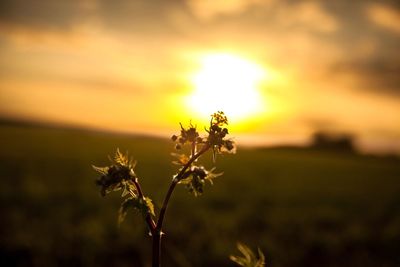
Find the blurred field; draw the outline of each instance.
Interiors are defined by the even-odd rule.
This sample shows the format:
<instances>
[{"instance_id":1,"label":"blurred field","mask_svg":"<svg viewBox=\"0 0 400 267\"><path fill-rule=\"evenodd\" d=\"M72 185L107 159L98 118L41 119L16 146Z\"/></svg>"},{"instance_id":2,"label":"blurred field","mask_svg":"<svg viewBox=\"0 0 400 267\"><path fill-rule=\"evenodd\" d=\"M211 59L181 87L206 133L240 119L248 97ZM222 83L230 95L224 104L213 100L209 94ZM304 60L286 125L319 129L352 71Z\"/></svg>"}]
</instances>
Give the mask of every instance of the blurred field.
<instances>
[{"instance_id":1,"label":"blurred field","mask_svg":"<svg viewBox=\"0 0 400 267\"><path fill-rule=\"evenodd\" d=\"M364 266L400 266L400 160L393 158L382 158L345 153L320 151L307 149L238 149L237 155L218 157L216 169L224 171L224 175L217 180L213 187L207 187L204 196L194 198L182 186L176 190L167 214L163 254L164 266L234 266L227 257L235 252L235 242L241 241L253 247L259 246L266 254L268 266ZM117 213L120 201L118 192L104 200L93 182L98 175L91 169L91 165L107 165L107 157L118 147L123 151L128 150L138 160L137 173L141 178L143 189L159 207L175 168L170 162L173 144L165 140L147 137L137 137L71 130L3 125L0 129L0 213L0 266L150 266L150 238L146 237L145 227L140 217L131 213L119 228L117 224Z\"/></svg>"}]
</instances>

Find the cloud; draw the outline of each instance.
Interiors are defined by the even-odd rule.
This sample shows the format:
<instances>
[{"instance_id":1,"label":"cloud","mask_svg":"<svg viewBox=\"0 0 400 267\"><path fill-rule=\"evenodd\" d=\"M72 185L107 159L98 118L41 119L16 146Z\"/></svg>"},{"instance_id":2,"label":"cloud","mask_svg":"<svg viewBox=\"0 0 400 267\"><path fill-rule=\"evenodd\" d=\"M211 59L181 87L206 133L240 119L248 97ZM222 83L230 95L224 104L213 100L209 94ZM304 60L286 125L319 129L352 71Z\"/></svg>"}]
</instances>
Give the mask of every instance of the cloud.
<instances>
[{"instance_id":1,"label":"cloud","mask_svg":"<svg viewBox=\"0 0 400 267\"><path fill-rule=\"evenodd\" d=\"M279 20L282 25L295 26L302 26L316 31L329 33L334 32L339 29L339 23L336 18L332 15L317 2L312 2L308 1L306 2L302 2L286 6L282 8Z\"/></svg>"},{"instance_id":2,"label":"cloud","mask_svg":"<svg viewBox=\"0 0 400 267\"><path fill-rule=\"evenodd\" d=\"M370 59L372 58L361 61L350 61L338 63L331 69L333 75L341 75L352 76L358 84L358 87L380 93L389 93L400 97L400 60L390 60L382 58Z\"/></svg>"},{"instance_id":3,"label":"cloud","mask_svg":"<svg viewBox=\"0 0 400 267\"><path fill-rule=\"evenodd\" d=\"M52 0L31 1L17 0L1 0L0 5L0 24L3 25L20 27L22 26L31 28L52 29L60 29L65 30L70 28L77 23L87 18L91 10L92 5L90 0L72 0L68 1Z\"/></svg>"},{"instance_id":4,"label":"cloud","mask_svg":"<svg viewBox=\"0 0 400 267\"><path fill-rule=\"evenodd\" d=\"M43 0L37 1L15 0L0 0L0 25L1 29L10 31L15 29L27 31L62 32L73 31L77 28L87 25L93 25L116 32L122 32L126 34L147 35L173 34L174 30L168 20L168 13L171 7L175 5L182 8L183 3L176 1L166 1L160 0L144 1L116 0L112 1L108 0Z\"/></svg>"},{"instance_id":5,"label":"cloud","mask_svg":"<svg viewBox=\"0 0 400 267\"><path fill-rule=\"evenodd\" d=\"M390 7L390 6L382 4L372 4L367 7L366 12L368 19L375 24L387 30L391 31L395 33L400 34L400 11Z\"/></svg>"},{"instance_id":6,"label":"cloud","mask_svg":"<svg viewBox=\"0 0 400 267\"><path fill-rule=\"evenodd\" d=\"M251 0L187 0L187 4L195 16L200 19L205 21L210 20L218 16L223 15L237 15L245 11L249 7L263 3L264 4L273 1Z\"/></svg>"},{"instance_id":7,"label":"cloud","mask_svg":"<svg viewBox=\"0 0 400 267\"><path fill-rule=\"evenodd\" d=\"M97 0L96 19L102 26L113 31L122 32L129 35L154 36L160 36L175 35L177 32L174 26L169 20L169 13L172 8L183 9L183 3L179 1L166 1L162 0L142 1L116 0L112 1L108 0Z\"/></svg>"},{"instance_id":8,"label":"cloud","mask_svg":"<svg viewBox=\"0 0 400 267\"><path fill-rule=\"evenodd\" d=\"M339 28L339 24L336 18L325 9L320 3L312 1L301 1L297 2L268 0L269 1L255 0L221 0L217 1L213 0L187 0L187 4L193 14L199 19L203 21L211 21L218 17L229 16L240 20L244 18L249 21L262 21L268 23L264 25L257 25L257 28L264 27L270 27L276 25L283 27L297 28L302 27L321 32L334 32Z\"/></svg>"}]
</instances>

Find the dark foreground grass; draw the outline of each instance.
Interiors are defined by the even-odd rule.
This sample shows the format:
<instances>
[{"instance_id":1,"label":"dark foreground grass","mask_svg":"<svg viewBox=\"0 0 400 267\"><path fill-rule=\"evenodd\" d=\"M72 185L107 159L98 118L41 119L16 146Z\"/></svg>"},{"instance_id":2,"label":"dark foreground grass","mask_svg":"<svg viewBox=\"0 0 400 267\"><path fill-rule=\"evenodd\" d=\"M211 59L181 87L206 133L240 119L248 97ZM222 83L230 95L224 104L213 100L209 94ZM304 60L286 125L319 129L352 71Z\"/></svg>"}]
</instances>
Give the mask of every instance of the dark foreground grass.
<instances>
[{"instance_id":1,"label":"dark foreground grass","mask_svg":"<svg viewBox=\"0 0 400 267\"><path fill-rule=\"evenodd\" d=\"M165 227L166 233L163 251L164 266L234 266L227 257L235 251L236 242L241 241L253 247L260 246L266 255L268 266L364 266L400 266L400 161L395 159L362 156L354 154L300 149L245 149L239 147L237 155L218 157L218 167L226 173L217 179L213 187L207 187L203 196L196 198L180 187L174 194L167 215ZM138 160L137 171L146 194L153 198L157 208L175 170L171 162L172 143L161 139L44 128L0 126L0 266L150 266L151 250L150 239L142 234L147 230L141 219L130 213L126 221L118 228L117 215L120 199L117 192L108 202L102 199L94 183L97 174L91 169L91 165L107 165L107 155L112 155L118 146L122 151L128 150Z\"/></svg>"}]
</instances>

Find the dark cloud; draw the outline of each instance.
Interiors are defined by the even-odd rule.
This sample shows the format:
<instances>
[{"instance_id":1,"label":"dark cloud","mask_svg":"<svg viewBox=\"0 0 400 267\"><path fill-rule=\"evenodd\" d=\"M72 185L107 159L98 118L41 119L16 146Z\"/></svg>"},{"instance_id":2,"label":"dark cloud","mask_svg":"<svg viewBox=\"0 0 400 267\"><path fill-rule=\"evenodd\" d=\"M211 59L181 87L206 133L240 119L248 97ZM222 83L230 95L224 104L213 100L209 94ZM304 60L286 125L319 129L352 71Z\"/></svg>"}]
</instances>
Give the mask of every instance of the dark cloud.
<instances>
[{"instance_id":1,"label":"dark cloud","mask_svg":"<svg viewBox=\"0 0 400 267\"><path fill-rule=\"evenodd\" d=\"M393 94L400 97L400 59L394 60L376 59L371 60L363 61L344 62L336 64L331 70L333 74L344 74L354 76L358 80L360 88L365 89L372 90L378 93L388 93Z\"/></svg>"},{"instance_id":2,"label":"dark cloud","mask_svg":"<svg viewBox=\"0 0 400 267\"><path fill-rule=\"evenodd\" d=\"M132 0L44 0L37 1L16 0L0 0L0 25L13 26L37 30L67 30L82 23L84 21L92 21L116 31L122 31L127 34L136 33L147 35L152 34L159 34L166 31L170 32L174 29L170 24L168 18L168 13L172 7L180 5L180 9L184 6L182 1L166 1L156 0L152 1Z\"/></svg>"},{"instance_id":3,"label":"dark cloud","mask_svg":"<svg viewBox=\"0 0 400 267\"><path fill-rule=\"evenodd\" d=\"M121 0L117 1L103 0L98 0L96 12L98 18L104 25L113 29L123 31L127 33L138 33L146 35L153 34L159 34L166 31L168 33L174 30L173 27L169 21L169 13L174 8L182 8L182 1L173 1L175 0L167 1L160 0L146 1L140 1L136 0L130 1Z\"/></svg>"},{"instance_id":4,"label":"dark cloud","mask_svg":"<svg viewBox=\"0 0 400 267\"><path fill-rule=\"evenodd\" d=\"M0 23L9 26L16 26L28 28L43 29L67 29L85 18L88 14L88 10L85 8L84 1L76 0L61 1L55 0L42 0L38 1L16 0L0 0Z\"/></svg>"},{"instance_id":5,"label":"dark cloud","mask_svg":"<svg viewBox=\"0 0 400 267\"><path fill-rule=\"evenodd\" d=\"M328 78L337 75L349 75L355 78L358 83L359 89L369 90L377 93L390 94L400 97L400 56L399 51L400 35L382 28L371 21L368 16L367 9L373 4L379 4L392 9L400 11L400 2L391 0L374 1L364 0L357 0L353 1L322 1L323 6L340 21L341 28L329 39L344 51L345 58L337 58L337 62L328 67ZM370 41L371 46L370 51L364 51Z\"/></svg>"}]
</instances>

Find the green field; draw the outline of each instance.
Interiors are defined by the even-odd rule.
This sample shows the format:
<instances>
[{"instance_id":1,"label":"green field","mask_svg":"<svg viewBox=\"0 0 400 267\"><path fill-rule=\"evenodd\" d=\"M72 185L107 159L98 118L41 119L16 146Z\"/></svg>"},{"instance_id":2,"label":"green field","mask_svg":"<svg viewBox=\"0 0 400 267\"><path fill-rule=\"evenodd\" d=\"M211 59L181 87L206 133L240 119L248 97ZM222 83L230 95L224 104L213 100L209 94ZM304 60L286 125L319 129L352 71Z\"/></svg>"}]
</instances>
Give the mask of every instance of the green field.
<instances>
[{"instance_id":1,"label":"green field","mask_svg":"<svg viewBox=\"0 0 400 267\"><path fill-rule=\"evenodd\" d=\"M400 266L400 161L395 158L383 158L345 153L292 148L248 149L239 147L236 155L221 156L217 160L217 170L224 171L212 187L207 187L203 196L195 198L182 187L177 188L170 204L165 225L166 234L163 245L163 266L235 266L227 257L235 251L236 242L241 241L254 248L258 246L265 252L268 266L280 267L285 266ZM146 236L146 229L139 215L131 213L119 228L117 222L117 213L121 199L118 193L102 198L94 182L97 176L90 165L108 165L107 155L112 155L118 146L122 151L128 150L138 162L136 169L145 192L159 207L169 182L177 167L171 164L172 141L155 138L35 127L10 126L2 125L0 129L0 208L0 266L150 266L150 238Z\"/></svg>"}]
</instances>

